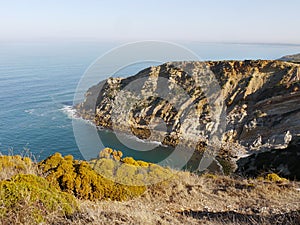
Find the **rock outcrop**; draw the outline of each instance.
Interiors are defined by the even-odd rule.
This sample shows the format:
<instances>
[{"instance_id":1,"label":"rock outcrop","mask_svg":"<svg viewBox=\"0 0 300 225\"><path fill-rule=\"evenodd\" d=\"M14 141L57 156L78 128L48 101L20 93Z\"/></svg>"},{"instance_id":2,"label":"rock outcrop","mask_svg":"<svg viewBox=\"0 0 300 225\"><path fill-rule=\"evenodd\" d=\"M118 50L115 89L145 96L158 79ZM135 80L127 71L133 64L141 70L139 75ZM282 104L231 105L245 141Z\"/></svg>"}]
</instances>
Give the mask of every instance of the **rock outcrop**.
<instances>
[{"instance_id":1,"label":"rock outcrop","mask_svg":"<svg viewBox=\"0 0 300 225\"><path fill-rule=\"evenodd\" d=\"M300 63L300 54L293 54L295 55L290 55L284 56L278 60L284 61L298 63Z\"/></svg>"},{"instance_id":2,"label":"rock outcrop","mask_svg":"<svg viewBox=\"0 0 300 225\"><path fill-rule=\"evenodd\" d=\"M86 94L85 102L76 106L80 115L85 118L93 121L98 126L131 133L142 139L159 140L165 145L176 146L182 143L199 151L203 151L214 134L220 137L220 146L216 145L219 157L224 159L235 160L250 154L278 149L284 149L288 147L292 139L300 134L300 65L291 62L260 60L240 61L181 62L167 63L162 65L145 69L134 76L126 78L110 78L90 88Z\"/></svg>"},{"instance_id":3,"label":"rock outcrop","mask_svg":"<svg viewBox=\"0 0 300 225\"><path fill-rule=\"evenodd\" d=\"M268 151L260 152L256 153L244 158L239 159L237 162L238 168L237 172L251 177L255 177L261 175L260 173L265 172L274 172L279 175L288 178L292 180L300 180L300 168L299 164L300 160L300 137L295 137L291 142L287 148L283 149L275 149Z\"/></svg>"}]
</instances>

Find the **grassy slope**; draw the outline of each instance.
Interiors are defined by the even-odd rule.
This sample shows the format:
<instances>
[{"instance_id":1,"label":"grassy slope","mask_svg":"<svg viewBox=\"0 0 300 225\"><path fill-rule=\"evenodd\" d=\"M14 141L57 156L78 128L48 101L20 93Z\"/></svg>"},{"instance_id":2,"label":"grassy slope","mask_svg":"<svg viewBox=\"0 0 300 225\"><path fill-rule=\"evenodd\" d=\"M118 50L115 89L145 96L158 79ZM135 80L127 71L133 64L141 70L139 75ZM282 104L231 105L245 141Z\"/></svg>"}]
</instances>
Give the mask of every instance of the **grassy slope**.
<instances>
[{"instance_id":1,"label":"grassy slope","mask_svg":"<svg viewBox=\"0 0 300 225\"><path fill-rule=\"evenodd\" d=\"M178 179L173 180L168 186L163 186L150 189L141 197L125 202L100 202L96 203L88 202L84 202L80 205L88 220L92 217L95 224L99 223L104 224L112 222L120 224L298 224L300 220L300 192L296 190L294 184L290 183L282 184L277 184L273 182L253 180L243 180L220 176L216 177L202 176L201 177L185 172L178 172Z\"/></svg>"},{"instance_id":2,"label":"grassy slope","mask_svg":"<svg viewBox=\"0 0 300 225\"><path fill-rule=\"evenodd\" d=\"M47 224L299 224L300 220L300 191L296 189L300 183L284 181L280 182L275 182L264 180L253 180L223 176L206 175L200 176L186 172L175 172L176 174L173 179L166 183L149 187L145 193L141 196L128 201L121 202L115 201L98 201L78 200L80 211L72 216L67 217L52 213L47 214L46 219ZM24 209L0 219L0 224L32 224L30 211L26 202L22 203ZM38 174L36 166L29 166L8 167L0 170L0 179L8 179L15 174L23 173Z\"/></svg>"}]
</instances>

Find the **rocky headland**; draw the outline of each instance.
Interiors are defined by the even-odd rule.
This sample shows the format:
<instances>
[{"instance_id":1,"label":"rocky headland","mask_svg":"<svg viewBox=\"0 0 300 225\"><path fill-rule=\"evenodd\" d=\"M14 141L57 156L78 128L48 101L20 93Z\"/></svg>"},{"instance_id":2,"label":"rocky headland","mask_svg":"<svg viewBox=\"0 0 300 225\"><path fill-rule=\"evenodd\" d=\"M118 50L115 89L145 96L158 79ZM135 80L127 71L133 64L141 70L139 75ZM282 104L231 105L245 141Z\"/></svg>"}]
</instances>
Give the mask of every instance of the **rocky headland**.
<instances>
[{"instance_id":1,"label":"rocky headland","mask_svg":"<svg viewBox=\"0 0 300 225\"><path fill-rule=\"evenodd\" d=\"M296 63L300 63L300 54L295 54L293 55L289 55L281 57L279 60L284 61L292 62Z\"/></svg>"},{"instance_id":2,"label":"rocky headland","mask_svg":"<svg viewBox=\"0 0 300 225\"><path fill-rule=\"evenodd\" d=\"M84 102L76 106L79 116L92 121L98 126L110 129L131 133L142 139L159 140L163 144L175 147L182 144L189 148L194 148L198 152L204 152L208 146L212 146L220 159L230 162L239 172L251 175L268 171L276 172L286 177L300 179L299 165L294 165L300 161L300 149L299 145L300 127L300 65L292 62L287 62L278 60L215 61L201 62L171 62L158 66L147 68L132 76L125 78L109 78L92 87L87 91ZM258 155L267 153L273 155L279 155L273 164L274 157L262 157ZM284 160L286 154L291 154L294 160ZM214 145L213 140L220 141ZM262 160L252 160L258 157ZM211 137L218 136L218 140ZM172 93L171 98L167 93ZM255 164L259 161L259 166Z\"/></svg>"}]
</instances>

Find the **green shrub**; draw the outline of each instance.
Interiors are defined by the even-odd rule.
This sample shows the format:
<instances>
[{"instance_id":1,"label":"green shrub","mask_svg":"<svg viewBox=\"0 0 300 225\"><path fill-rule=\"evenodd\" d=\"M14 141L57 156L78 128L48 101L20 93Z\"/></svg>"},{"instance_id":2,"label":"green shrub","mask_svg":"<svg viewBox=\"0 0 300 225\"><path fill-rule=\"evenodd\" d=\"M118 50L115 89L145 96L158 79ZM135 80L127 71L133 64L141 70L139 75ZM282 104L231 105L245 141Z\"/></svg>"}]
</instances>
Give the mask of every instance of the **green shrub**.
<instances>
[{"instance_id":1,"label":"green shrub","mask_svg":"<svg viewBox=\"0 0 300 225\"><path fill-rule=\"evenodd\" d=\"M126 164L135 166L139 166L138 162L136 161L131 157L128 157L124 158L120 161Z\"/></svg>"},{"instance_id":2,"label":"green shrub","mask_svg":"<svg viewBox=\"0 0 300 225\"><path fill-rule=\"evenodd\" d=\"M126 157L119 160L114 160L112 157L106 158L101 157L97 160L92 160L90 163L96 172L104 177L114 181L114 182L128 186L134 186L141 187L154 184L159 183L165 180L167 180L173 176L171 170L162 167L158 165L146 162L139 160L137 161L131 157ZM104 153L108 151L108 150L105 150ZM114 150L109 150L111 152Z\"/></svg>"},{"instance_id":3,"label":"green shrub","mask_svg":"<svg viewBox=\"0 0 300 225\"><path fill-rule=\"evenodd\" d=\"M130 157L122 158L122 152L107 148L99 153L99 159L96 159L89 162L74 160L72 156L67 156L63 157L61 154L57 153L49 157L45 160L39 163L39 169L49 182L59 189L75 196L80 199L85 199L94 200L99 199L126 200L140 195L145 192L147 184L154 184L170 178L172 175L171 171L160 166L142 161L137 161Z\"/></svg>"},{"instance_id":4,"label":"green shrub","mask_svg":"<svg viewBox=\"0 0 300 225\"><path fill-rule=\"evenodd\" d=\"M218 162L219 162L222 167L223 171L225 175L229 175L233 173L234 171L234 165L229 160L218 157L216 158Z\"/></svg>"},{"instance_id":5,"label":"green shrub","mask_svg":"<svg viewBox=\"0 0 300 225\"><path fill-rule=\"evenodd\" d=\"M105 158L103 158L99 160L95 160L94 162L90 162L90 164L94 169L97 168L97 170L95 170L97 173L108 179L113 179L115 172L116 168L118 167L118 163L111 159Z\"/></svg>"},{"instance_id":6,"label":"green shrub","mask_svg":"<svg viewBox=\"0 0 300 225\"><path fill-rule=\"evenodd\" d=\"M123 153L120 151L114 150L110 148L104 148L99 154L99 158L102 158L113 159L117 161L120 161L121 157L122 159Z\"/></svg>"},{"instance_id":7,"label":"green shrub","mask_svg":"<svg viewBox=\"0 0 300 225\"><path fill-rule=\"evenodd\" d=\"M202 176L209 179L217 180L216 179L218 178L217 175L208 173L207 173Z\"/></svg>"},{"instance_id":8,"label":"green shrub","mask_svg":"<svg viewBox=\"0 0 300 225\"><path fill-rule=\"evenodd\" d=\"M265 180L278 183L288 182L288 180L284 178L281 177L275 173L269 173L271 174L267 174L264 178L264 180ZM262 179L260 178L259 178L260 180Z\"/></svg>"},{"instance_id":9,"label":"green shrub","mask_svg":"<svg viewBox=\"0 0 300 225\"><path fill-rule=\"evenodd\" d=\"M144 167L149 167L151 163L146 162L139 160L137 161L135 162L137 162L139 166Z\"/></svg>"},{"instance_id":10,"label":"green shrub","mask_svg":"<svg viewBox=\"0 0 300 225\"><path fill-rule=\"evenodd\" d=\"M104 158L99 161L95 161L100 172L98 173L94 170L88 162L82 161L74 160L69 156L62 157L60 153L56 153L40 163L39 166L44 176L45 174L47 180L62 191L75 195L78 199L85 199L94 200L99 199L124 200L141 195L146 189L144 186L140 187L135 187L133 186L115 183L113 180L103 176L101 173L106 174L113 174L114 166L117 162L112 159Z\"/></svg>"},{"instance_id":11,"label":"green shrub","mask_svg":"<svg viewBox=\"0 0 300 225\"><path fill-rule=\"evenodd\" d=\"M13 177L9 180L1 181L0 184L0 216L3 217L19 213L23 211L30 214L30 218L32 218L34 223L44 221L44 217L49 213L54 212L58 214L65 215L70 215L77 210L77 204L76 200L73 196L63 192L59 191L51 186L49 182L43 178L35 175L30 174L24 175L25 174L20 174Z\"/></svg>"}]
</instances>

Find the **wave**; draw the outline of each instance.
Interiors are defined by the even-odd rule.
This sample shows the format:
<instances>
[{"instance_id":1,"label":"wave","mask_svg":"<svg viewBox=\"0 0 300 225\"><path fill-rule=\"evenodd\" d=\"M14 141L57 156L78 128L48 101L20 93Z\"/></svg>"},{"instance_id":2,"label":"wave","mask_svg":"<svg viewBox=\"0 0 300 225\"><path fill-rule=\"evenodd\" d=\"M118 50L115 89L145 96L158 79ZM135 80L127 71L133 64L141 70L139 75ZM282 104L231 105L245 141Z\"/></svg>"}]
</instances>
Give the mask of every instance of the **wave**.
<instances>
[{"instance_id":1,"label":"wave","mask_svg":"<svg viewBox=\"0 0 300 225\"><path fill-rule=\"evenodd\" d=\"M155 146L169 147L167 146L162 144L161 142L157 141L149 140L145 139L141 139L136 136L132 134L122 133L116 131L112 131L115 133L119 136L122 136L130 140L132 140L138 143L147 144Z\"/></svg>"},{"instance_id":2,"label":"wave","mask_svg":"<svg viewBox=\"0 0 300 225\"><path fill-rule=\"evenodd\" d=\"M72 107L73 106L68 105L64 105L63 108L59 109L59 111L61 111L71 119L78 119L81 118L77 115L76 111L77 110Z\"/></svg>"},{"instance_id":3,"label":"wave","mask_svg":"<svg viewBox=\"0 0 300 225\"><path fill-rule=\"evenodd\" d=\"M92 126L96 127L94 123L92 121L85 119L84 119L78 115L77 111L76 110L73 106L68 105L64 105L61 109L58 110L62 112L69 117L67 118L74 120L74 119L76 120L80 120L86 123L91 125Z\"/></svg>"},{"instance_id":4,"label":"wave","mask_svg":"<svg viewBox=\"0 0 300 225\"><path fill-rule=\"evenodd\" d=\"M129 140L131 140L137 143L139 143L153 146L158 147L156 146L169 147L165 145L158 141L141 139L132 134L122 132L115 130L114 131L98 126L95 125L92 121L84 119L78 115L76 109L69 105L65 105L59 110L61 111L66 115L67 115L69 119L73 119L80 120L94 127L96 127L99 132L110 132L114 133L118 136L121 136Z\"/></svg>"},{"instance_id":5,"label":"wave","mask_svg":"<svg viewBox=\"0 0 300 225\"><path fill-rule=\"evenodd\" d=\"M35 111L35 109L26 109L28 110L24 110L24 112L29 114L32 115Z\"/></svg>"},{"instance_id":6,"label":"wave","mask_svg":"<svg viewBox=\"0 0 300 225\"><path fill-rule=\"evenodd\" d=\"M30 115L41 117L43 117L49 112L41 111L43 112L38 112L42 110L38 109L26 109L28 110L24 110L24 112Z\"/></svg>"},{"instance_id":7,"label":"wave","mask_svg":"<svg viewBox=\"0 0 300 225\"><path fill-rule=\"evenodd\" d=\"M29 109L25 109L24 112L30 115L40 117L51 116L49 115L53 116L50 118L53 120L52 118L56 116L54 115L57 111L57 109L49 109L45 110L45 107L48 107L46 106L43 108L39 108Z\"/></svg>"}]
</instances>

